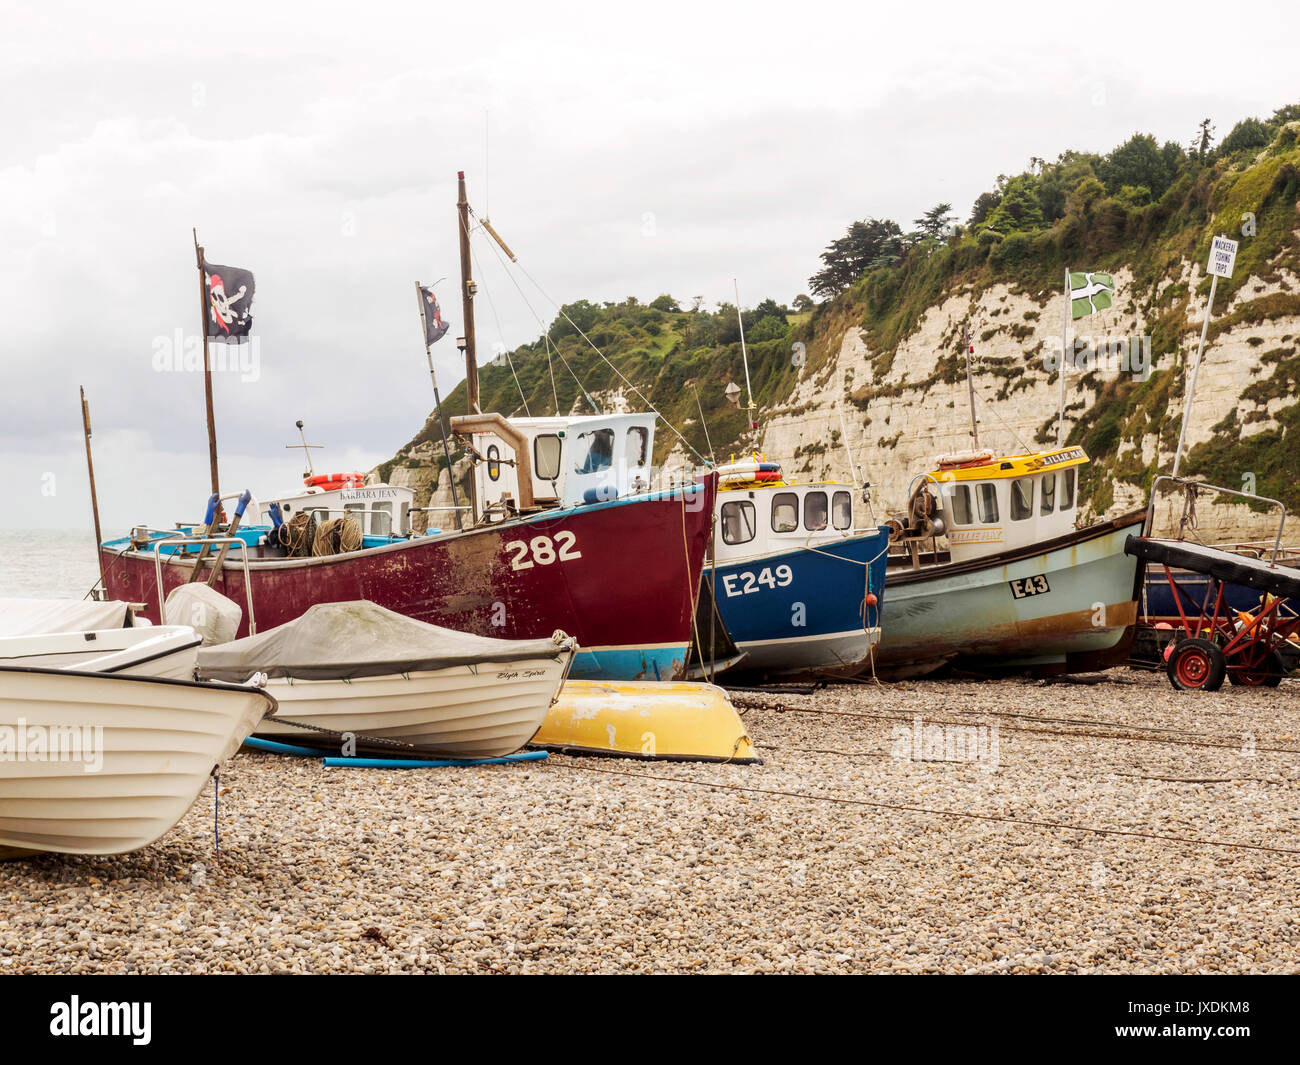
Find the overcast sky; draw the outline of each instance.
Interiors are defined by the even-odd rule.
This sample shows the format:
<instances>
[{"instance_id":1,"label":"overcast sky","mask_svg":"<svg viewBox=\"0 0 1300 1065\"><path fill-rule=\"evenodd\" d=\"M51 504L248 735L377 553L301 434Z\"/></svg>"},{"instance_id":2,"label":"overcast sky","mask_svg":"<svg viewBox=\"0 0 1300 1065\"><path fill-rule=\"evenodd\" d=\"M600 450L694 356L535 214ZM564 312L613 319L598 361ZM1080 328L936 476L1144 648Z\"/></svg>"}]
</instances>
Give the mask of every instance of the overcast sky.
<instances>
[{"instance_id":1,"label":"overcast sky","mask_svg":"<svg viewBox=\"0 0 1300 1065\"><path fill-rule=\"evenodd\" d=\"M729 301L736 276L744 304L803 293L821 249L855 218L887 215L905 224L938 201L951 201L961 217L996 177L1068 148L1105 151L1137 130L1186 143L1207 114L1224 134L1237 119L1300 100L1293 53L1297 18L1292 5L1184 5L942 4L651 4L480 3L475 5L286 3L22 5L0 0L5 58L0 70L0 474L0 526L80 527L90 520L76 386L87 386L106 535L142 519L159 525L199 515L208 487L201 375L159 370L175 335L198 335L199 294L190 227L197 227L210 262L253 269L259 359L254 381L228 372L215 385L223 488L268 495L294 484L302 463L285 447L302 417L324 468L367 468L388 457L420 428L432 405L412 282L437 282L453 332L434 349L443 394L462 377L454 344L460 318L454 205L456 170L466 169L474 207L488 216L547 295L519 276L533 311L480 242L479 353L536 338L559 302L672 295Z\"/></svg>"}]
</instances>

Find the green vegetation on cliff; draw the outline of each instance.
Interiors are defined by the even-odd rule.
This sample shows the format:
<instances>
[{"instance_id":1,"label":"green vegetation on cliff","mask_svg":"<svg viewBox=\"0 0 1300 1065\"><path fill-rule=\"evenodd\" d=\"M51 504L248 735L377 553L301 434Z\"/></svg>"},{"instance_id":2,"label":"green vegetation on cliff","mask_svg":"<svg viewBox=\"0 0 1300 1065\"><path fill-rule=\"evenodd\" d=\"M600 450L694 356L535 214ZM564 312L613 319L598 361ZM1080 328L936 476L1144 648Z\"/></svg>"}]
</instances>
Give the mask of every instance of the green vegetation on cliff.
<instances>
[{"instance_id":1,"label":"green vegetation on cliff","mask_svg":"<svg viewBox=\"0 0 1300 1065\"><path fill-rule=\"evenodd\" d=\"M1222 232L1241 241L1234 278L1220 281L1210 338L1300 313L1300 292L1290 288L1300 262L1297 209L1300 186L1300 104L1281 109L1267 120L1244 118L1215 148L1206 122L1188 148L1139 133L1106 154L1066 152L1053 162L1034 158L1023 173L1000 176L992 189L978 197L965 224L954 225L948 203L924 212L910 232L887 218L857 221L827 247L809 290L828 298L816 306L801 295L792 310L769 298L743 314L754 396L765 417L791 413L798 380L828 370L848 329L861 328L877 382L886 375L899 344L915 331L928 310L956 292L978 294L999 283L1041 302L1054 297L1066 267L1128 273L1127 287L1149 335L1155 373L1148 379L1087 377L1073 405L1080 415L1070 439L1085 446L1094 460L1084 497L1100 510L1111 501L1116 480L1147 488L1161 470L1142 461L1142 439L1155 433L1167 453L1177 438L1184 392L1182 358L1193 350L1207 283L1203 267L1211 237ZM745 411L726 402L727 383L745 384L735 307L684 308L668 295L646 303L633 299L600 305L581 300L565 306L545 336L480 369L481 407L506 413L590 412L620 390L633 408L645 405L620 377L628 379L701 455L726 456L756 442ZM1255 382L1242 395L1240 417L1216 426L1214 438L1193 448L1185 469L1232 487L1253 473L1258 491L1300 506L1300 359L1293 345L1259 350ZM874 396L956 380L962 368L956 331L934 355L934 371L927 381L851 392L850 400L862 409ZM1025 386L1025 365L995 367L982 368L1002 379L999 397ZM1034 311L1024 321L995 323L1019 344L1039 332ZM412 448L439 440L431 420L392 462L409 462ZM463 383L444 402L447 416L466 411ZM1038 441L1054 440L1055 410L1043 410ZM659 432L656 460L680 442L667 430ZM1187 264L1201 264L1194 292L1186 281ZM440 448L427 460L441 466Z\"/></svg>"}]
</instances>

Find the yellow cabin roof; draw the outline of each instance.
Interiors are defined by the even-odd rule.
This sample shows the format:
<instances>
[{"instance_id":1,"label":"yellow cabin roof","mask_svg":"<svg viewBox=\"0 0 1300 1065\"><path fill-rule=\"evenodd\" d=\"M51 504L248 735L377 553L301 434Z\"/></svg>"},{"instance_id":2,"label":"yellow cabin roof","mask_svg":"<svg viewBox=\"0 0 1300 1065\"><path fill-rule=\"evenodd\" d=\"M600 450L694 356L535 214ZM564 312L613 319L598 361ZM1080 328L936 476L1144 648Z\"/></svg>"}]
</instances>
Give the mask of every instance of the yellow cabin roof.
<instances>
[{"instance_id":1,"label":"yellow cabin roof","mask_svg":"<svg viewBox=\"0 0 1300 1065\"><path fill-rule=\"evenodd\" d=\"M1081 447L1070 447L1034 453L992 457L984 461L969 465L959 465L931 470L929 476L938 481L968 481L1017 478L1053 469L1080 466L1091 461Z\"/></svg>"}]
</instances>

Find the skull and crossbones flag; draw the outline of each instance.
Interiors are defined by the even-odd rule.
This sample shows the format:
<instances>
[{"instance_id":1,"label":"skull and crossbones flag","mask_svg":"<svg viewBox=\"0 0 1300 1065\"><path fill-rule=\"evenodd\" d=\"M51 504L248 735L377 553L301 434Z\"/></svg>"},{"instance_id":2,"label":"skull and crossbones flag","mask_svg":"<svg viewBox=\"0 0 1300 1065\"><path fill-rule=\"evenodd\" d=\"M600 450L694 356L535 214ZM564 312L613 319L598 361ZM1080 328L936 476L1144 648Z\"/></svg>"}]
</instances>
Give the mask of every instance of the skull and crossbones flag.
<instances>
[{"instance_id":1,"label":"skull and crossbones flag","mask_svg":"<svg viewBox=\"0 0 1300 1065\"><path fill-rule=\"evenodd\" d=\"M426 346L431 345L444 336L449 328L449 324L442 320L439 305L432 288L424 286L420 286L421 297L422 301L421 306L425 334Z\"/></svg>"},{"instance_id":2,"label":"skull and crossbones flag","mask_svg":"<svg viewBox=\"0 0 1300 1065\"><path fill-rule=\"evenodd\" d=\"M206 335L213 339L229 339L249 336L252 324L251 305L253 301L255 288L254 275L249 270L212 264L205 261L203 265L204 279L207 295Z\"/></svg>"}]
</instances>

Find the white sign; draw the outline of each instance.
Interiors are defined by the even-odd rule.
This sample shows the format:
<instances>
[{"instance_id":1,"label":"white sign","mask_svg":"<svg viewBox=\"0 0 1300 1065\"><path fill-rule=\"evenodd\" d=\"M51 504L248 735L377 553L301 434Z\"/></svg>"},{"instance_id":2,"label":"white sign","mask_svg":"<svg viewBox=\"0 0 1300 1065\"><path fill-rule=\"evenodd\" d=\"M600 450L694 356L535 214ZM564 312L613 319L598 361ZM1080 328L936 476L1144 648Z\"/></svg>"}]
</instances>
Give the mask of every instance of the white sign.
<instances>
[{"instance_id":1,"label":"white sign","mask_svg":"<svg viewBox=\"0 0 1300 1065\"><path fill-rule=\"evenodd\" d=\"M1238 242L1222 236L1215 236L1212 241L1208 266L1208 270L1210 274L1228 278L1232 277L1238 246Z\"/></svg>"}]
</instances>

